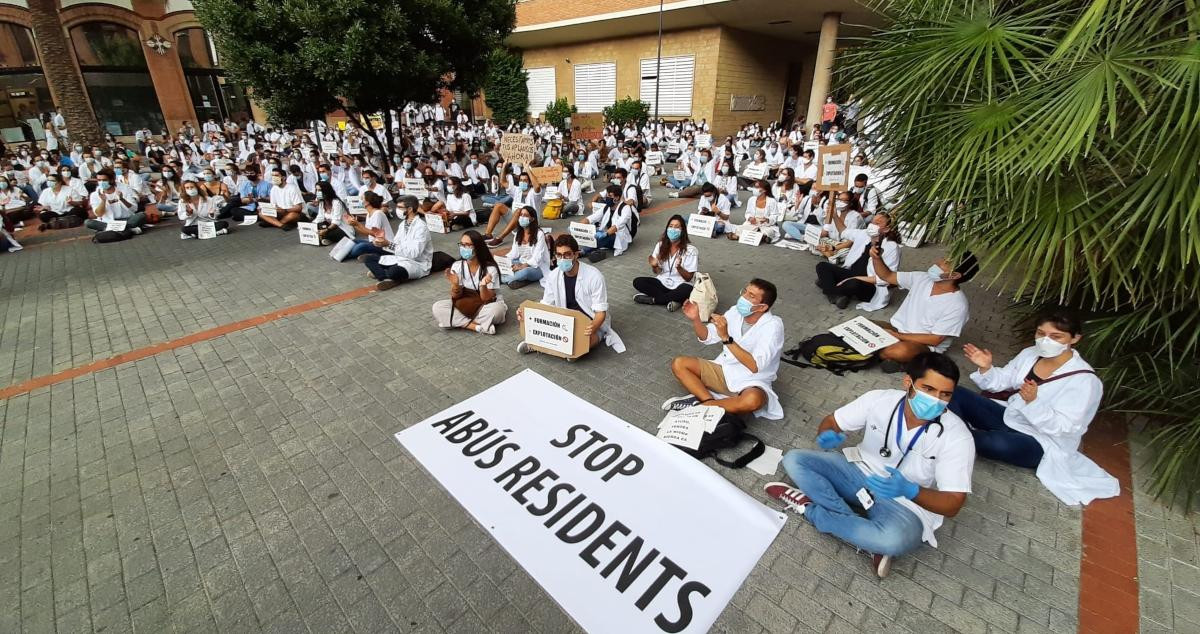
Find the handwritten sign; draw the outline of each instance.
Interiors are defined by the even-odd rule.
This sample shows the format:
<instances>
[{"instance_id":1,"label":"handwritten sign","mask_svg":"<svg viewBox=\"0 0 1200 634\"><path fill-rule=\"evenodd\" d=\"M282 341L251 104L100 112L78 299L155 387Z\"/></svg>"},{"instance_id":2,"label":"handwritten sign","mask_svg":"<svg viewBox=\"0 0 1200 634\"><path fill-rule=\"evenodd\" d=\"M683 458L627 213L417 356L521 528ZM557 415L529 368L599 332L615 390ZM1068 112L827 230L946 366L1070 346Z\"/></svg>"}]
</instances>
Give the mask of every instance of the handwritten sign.
<instances>
[{"instance_id":1,"label":"handwritten sign","mask_svg":"<svg viewBox=\"0 0 1200 634\"><path fill-rule=\"evenodd\" d=\"M320 246L320 240L316 223L304 222L299 222L297 225L297 231L299 238L301 244L316 246Z\"/></svg>"},{"instance_id":2,"label":"handwritten sign","mask_svg":"<svg viewBox=\"0 0 1200 634\"><path fill-rule=\"evenodd\" d=\"M106 224L106 230L111 231L124 231L127 226L127 221L123 220L116 220L114 221L108 221Z\"/></svg>"},{"instance_id":3,"label":"handwritten sign","mask_svg":"<svg viewBox=\"0 0 1200 634\"><path fill-rule=\"evenodd\" d=\"M534 161L535 153L535 141L532 135L519 133L507 133L502 137L501 146L501 151L504 157L513 164L526 165Z\"/></svg>"},{"instance_id":4,"label":"handwritten sign","mask_svg":"<svg viewBox=\"0 0 1200 634\"><path fill-rule=\"evenodd\" d=\"M829 332L840 337L849 345L861 354L866 355L873 354L883 348L898 342L898 339L891 335L874 323L862 316L858 316L848 321L830 328Z\"/></svg>"},{"instance_id":5,"label":"handwritten sign","mask_svg":"<svg viewBox=\"0 0 1200 634\"><path fill-rule=\"evenodd\" d=\"M215 238L217 234L215 224L214 222L200 221L197 224L197 235L200 240Z\"/></svg>"},{"instance_id":6,"label":"handwritten sign","mask_svg":"<svg viewBox=\"0 0 1200 634\"><path fill-rule=\"evenodd\" d=\"M337 143L334 141L321 141L321 149L322 153L328 155L332 155L337 154Z\"/></svg>"},{"instance_id":7,"label":"handwritten sign","mask_svg":"<svg viewBox=\"0 0 1200 634\"><path fill-rule=\"evenodd\" d=\"M428 229L432 233L437 233L444 234L449 233L449 229L447 228L442 215L435 213L430 213L425 215L426 224Z\"/></svg>"},{"instance_id":8,"label":"handwritten sign","mask_svg":"<svg viewBox=\"0 0 1200 634\"><path fill-rule=\"evenodd\" d=\"M690 180L688 176L687 172L681 169L674 169L672 175L676 181L685 182Z\"/></svg>"},{"instance_id":9,"label":"handwritten sign","mask_svg":"<svg viewBox=\"0 0 1200 634\"><path fill-rule=\"evenodd\" d=\"M699 134L695 136L696 144L697 149L710 148L712 144L712 134Z\"/></svg>"},{"instance_id":10,"label":"handwritten sign","mask_svg":"<svg viewBox=\"0 0 1200 634\"><path fill-rule=\"evenodd\" d=\"M493 256L501 275L501 279L507 279L513 275L513 270L512 265L513 261L511 257L503 256Z\"/></svg>"},{"instance_id":11,"label":"handwritten sign","mask_svg":"<svg viewBox=\"0 0 1200 634\"><path fill-rule=\"evenodd\" d=\"M591 140L598 140L603 138L604 122L604 118L602 113L576 113L571 116L571 129L572 137L576 139Z\"/></svg>"},{"instance_id":12,"label":"handwritten sign","mask_svg":"<svg viewBox=\"0 0 1200 634\"><path fill-rule=\"evenodd\" d=\"M664 154L660 151L651 151L646 154L646 165L655 166L661 165L664 161Z\"/></svg>"},{"instance_id":13,"label":"handwritten sign","mask_svg":"<svg viewBox=\"0 0 1200 634\"><path fill-rule=\"evenodd\" d=\"M276 218L278 217L277 209L274 204L266 203L259 203L258 208L258 214L265 217Z\"/></svg>"},{"instance_id":14,"label":"handwritten sign","mask_svg":"<svg viewBox=\"0 0 1200 634\"><path fill-rule=\"evenodd\" d=\"M360 195L347 196L347 204L351 213L357 215L364 215L366 211L362 196Z\"/></svg>"},{"instance_id":15,"label":"handwritten sign","mask_svg":"<svg viewBox=\"0 0 1200 634\"><path fill-rule=\"evenodd\" d=\"M528 169L530 176L542 184L551 183L558 183L561 179L562 168L558 166L550 166L548 167L534 167Z\"/></svg>"},{"instance_id":16,"label":"handwritten sign","mask_svg":"<svg viewBox=\"0 0 1200 634\"><path fill-rule=\"evenodd\" d=\"M822 229L820 225L806 224L805 229L804 242L810 246L815 248L819 245L821 236Z\"/></svg>"},{"instance_id":17,"label":"handwritten sign","mask_svg":"<svg viewBox=\"0 0 1200 634\"><path fill-rule=\"evenodd\" d=\"M595 236L596 230L595 226L589 223L570 222L569 231L581 247L597 248L597 240Z\"/></svg>"},{"instance_id":18,"label":"handwritten sign","mask_svg":"<svg viewBox=\"0 0 1200 634\"><path fill-rule=\"evenodd\" d=\"M693 213L688 217L687 231L689 235L694 235L709 238L713 237L716 227L716 217L703 215L699 213Z\"/></svg>"},{"instance_id":19,"label":"handwritten sign","mask_svg":"<svg viewBox=\"0 0 1200 634\"><path fill-rule=\"evenodd\" d=\"M544 198L547 200L555 200L560 197L559 190L557 185L549 185L544 188Z\"/></svg>"},{"instance_id":20,"label":"handwritten sign","mask_svg":"<svg viewBox=\"0 0 1200 634\"><path fill-rule=\"evenodd\" d=\"M257 215L245 215L240 223L241 226L246 226L254 224L258 221Z\"/></svg>"},{"instance_id":21,"label":"handwritten sign","mask_svg":"<svg viewBox=\"0 0 1200 634\"><path fill-rule=\"evenodd\" d=\"M755 180L759 180L766 177L768 165L764 164L754 164L752 163L743 170L743 176L748 179Z\"/></svg>"},{"instance_id":22,"label":"handwritten sign","mask_svg":"<svg viewBox=\"0 0 1200 634\"><path fill-rule=\"evenodd\" d=\"M817 157L817 176L812 188L822 191L845 191L850 186L849 175L849 170L850 153L852 146L848 144L830 145L822 147Z\"/></svg>"},{"instance_id":23,"label":"handwritten sign","mask_svg":"<svg viewBox=\"0 0 1200 634\"><path fill-rule=\"evenodd\" d=\"M748 230L744 229L739 232L739 238L738 242L741 244L753 246L757 246L761 244L763 237L763 233L757 229Z\"/></svg>"}]
</instances>

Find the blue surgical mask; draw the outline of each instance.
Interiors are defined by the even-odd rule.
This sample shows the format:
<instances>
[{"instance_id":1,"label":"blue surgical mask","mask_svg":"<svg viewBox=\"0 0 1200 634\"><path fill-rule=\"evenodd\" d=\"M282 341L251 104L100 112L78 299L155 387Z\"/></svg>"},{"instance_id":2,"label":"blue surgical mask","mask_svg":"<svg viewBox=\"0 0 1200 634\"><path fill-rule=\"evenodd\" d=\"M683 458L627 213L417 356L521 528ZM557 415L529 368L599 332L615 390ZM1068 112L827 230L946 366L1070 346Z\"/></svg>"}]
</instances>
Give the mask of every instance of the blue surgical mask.
<instances>
[{"instance_id":1,"label":"blue surgical mask","mask_svg":"<svg viewBox=\"0 0 1200 634\"><path fill-rule=\"evenodd\" d=\"M948 403L914 388L914 394L908 401L913 412L920 420L929 421L937 418L946 410Z\"/></svg>"},{"instance_id":2,"label":"blue surgical mask","mask_svg":"<svg viewBox=\"0 0 1200 634\"><path fill-rule=\"evenodd\" d=\"M744 318L750 316L753 311L754 305L743 296L738 299L736 306L736 311Z\"/></svg>"},{"instance_id":3,"label":"blue surgical mask","mask_svg":"<svg viewBox=\"0 0 1200 634\"><path fill-rule=\"evenodd\" d=\"M666 230L666 235L669 240L673 242L678 241L682 234L682 230L678 228L671 227Z\"/></svg>"},{"instance_id":4,"label":"blue surgical mask","mask_svg":"<svg viewBox=\"0 0 1200 634\"><path fill-rule=\"evenodd\" d=\"M460 257L465 260L470 259L474 253L474 249L470 247L460 246L459 249Z\"/></svg>"},{"instance_id":5,"label":"blue surgical mask","mask_svg":"<svg viewBox=\"0 0 1200 634\"><path fill-rule=\"evenodd\" d=\"M523 192L528 190L529 186L529 184L524 182L520 182L522 183L519 183L519 189Z\"/></svg>"},{"instance_id":6,"label":"blue surgical mask","mask_svg":"<svg viewBox=\"0 0 1200 634\"><path fill-rule=\"evenodd\" d=\"M114 169L114 173L118 176L123 175L124 171L124 169L119 167L115 168Z\"/></svg>"},{"instance_id":7,"label":"blue surgical mask","mask_svg":"<svg viewBox=\"0 0 1200 634\"><path fill-rule=\"evenodd\" d=\"M939 265L935 264L929 268L927 272L930 278L935 282L942 281L942 277L944 274L944 272Z\"/></svg>"},{"instance_id":8,"label":"blue surgical mask","mask_svg":"<svg viewBox=\"0 0 1200 634\"><path fill-rule=\"evenodd\" d=\"M107 190L111 188L112 184L108 181L101 181L97 183L100 190Z\"/></svg>"},{"instance_id":9,"label":"blue surgical mask","mask_svg":"<svg viewBox=\"0 0 1200 634\"><path fill-rule=\"evenodd\" d=\"M328 182L330 179L330 175L327 173L320 173L319 176L319 180L323 182Z\"/></svg>"},{"instance_id":10,"label":"blue surgical mask","mask_svg":"<svg viewBox=\"0 0 1200 634\"><path fill-rule=\"evenodd\" d=\"M557 260L557 268L565 273L569 273L574 267L575 262L574 259L561 258Z\"/></svg>"},{"instance_id":11,"label":"blue surgical mask","mask_svg":"<svg viewBox=\"0 0 1200 634\"><path fill-rule=\"evenodd\" d=\"M523 228L528 227L531 221L529 217L525 216L518 217L518 222L519 226Z\"/></svg>"}]
</instances>

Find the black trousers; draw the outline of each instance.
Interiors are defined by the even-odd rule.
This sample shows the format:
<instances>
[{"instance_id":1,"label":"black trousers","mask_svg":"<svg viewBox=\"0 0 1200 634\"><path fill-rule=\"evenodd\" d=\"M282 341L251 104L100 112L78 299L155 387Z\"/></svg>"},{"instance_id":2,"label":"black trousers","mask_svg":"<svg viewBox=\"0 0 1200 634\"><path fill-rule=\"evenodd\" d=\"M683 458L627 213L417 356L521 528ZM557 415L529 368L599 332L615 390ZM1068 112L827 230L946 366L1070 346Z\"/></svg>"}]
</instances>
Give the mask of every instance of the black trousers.
<instances>
[{"instance_id":1,"label":"black trousers","mask_svg":"<svg viewBox=\"0 0 1200 634\"><path fill-rule=\"evenodd\" d=\"M384 266L379 263L381 255L374 254L368 256L364 262L369 271L374 275L375 279L380 281L387 280L402 282L408 280L408 274L406 269L399 265Z\"/></svg>"},{"instance_id":2,"label":"black trousers","mask_svg":"<svg viewBox=\"0 0 1200 634\"><path fill-rule=\"evenodd\" d=\"M652 297L656 305L665 305L671 302L676 301L681 303L688 300L693 289L691 284L684 283L674 289L667 289L660 280L654 277L638 277L633 280L633 286L638 292Z\"/></svg>"},{"instance_id":3,"label":"black trousers","mask_svg":"<svg viewBox=\"0 0 1200 634\"><path fill-rule=\"evenodd\" d=\"M181 228L181 233L193 236L198 236L198 224L193 224ZM215 230L219 231L223 229L228 229L228 222L218 220L214 224L215 226Z\"/></svg>"},{"instance_id":4,"label":"black trousers","mask_svg":"<svg viewBox=\"0 0 1200 634\"><path fill-rule=\"evenodd\" d=\"M850 280L838 285L844 280L854 277L853 273L849 270L828 262L818 262L816 268L817 284L826 295L837 296L845 296L862 301L869 301L874 295L875 289L874 285L858 280Z\"/></svg>"},{"instance_id":5,"label":"black trousers","mask_svg":"<svg viewBox=\"0 0 1200 634\"><path fill-rule=\"evenodd\" d=\"M217 219L232 219L240 224L248 212L247 210L236 203L229 203L218 212Z\"/></svg>"}]
</instances>

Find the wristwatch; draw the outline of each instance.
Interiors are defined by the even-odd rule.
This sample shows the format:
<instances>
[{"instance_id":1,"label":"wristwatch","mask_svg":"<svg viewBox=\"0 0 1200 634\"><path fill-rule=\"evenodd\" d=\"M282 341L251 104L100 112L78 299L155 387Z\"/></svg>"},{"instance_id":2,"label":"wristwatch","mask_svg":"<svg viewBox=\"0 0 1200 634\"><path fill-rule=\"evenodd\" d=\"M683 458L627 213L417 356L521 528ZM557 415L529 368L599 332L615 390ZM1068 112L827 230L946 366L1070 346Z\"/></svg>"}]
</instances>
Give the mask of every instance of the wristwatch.
<instances>
[{"instance_id":1,"label":"wristwatch","mask_svg":"<svg viewBox=\"0 0 1200 634\"><path fill-rule=\"evenodd\" d=\"M734 337L730 336L723 341L724 345L732 345L735 343L733 338Z\"/></svg>"}]
</instances>

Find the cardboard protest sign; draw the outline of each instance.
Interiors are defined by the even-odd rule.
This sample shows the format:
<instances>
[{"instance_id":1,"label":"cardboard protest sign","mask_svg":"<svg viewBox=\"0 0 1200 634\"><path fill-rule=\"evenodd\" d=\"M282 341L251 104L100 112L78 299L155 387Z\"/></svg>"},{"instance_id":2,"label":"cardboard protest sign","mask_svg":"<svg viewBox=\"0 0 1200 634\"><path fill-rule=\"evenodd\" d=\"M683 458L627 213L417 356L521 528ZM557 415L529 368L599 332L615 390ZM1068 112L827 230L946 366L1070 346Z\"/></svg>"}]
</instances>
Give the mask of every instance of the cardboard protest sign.
<instances>
[{"instance_id":1,"label":"cardboard protest sign","mask_svg":"<svg viewBox=\"0 0 1200 634\"><path fill-rule=\"evenodd\" d=\"M898 340L876 324L862 316L858 316L848 321L830 328L829 332L840 337L860 354L867 355L877 352L881 349L897 342Z\"/></svg>"},{"instance_id":2,"label":"cardboard protest sign","mask_svg":"<svg viewBox=\"0 0 1200 634\"><path fill-rule=\"evenodd\" d=\"M528 169L530 175L540 183L544 185L549 184L558 184L561 180L562 168L558 166L551 166L549 167L532 167Z\"/></svg>"},{"instance_id":3,"label":"cardboard protest sign","mask_svg":"<svg viewBox=\"0 0 1200 634\"><path fill-rule=\"evenodd\" d=\"M534 161L535 153L535 141L532 135L517 133L506 133L502 136L500 151L504 158L513 164L522 165L528 165Z\"/></svg>"},{"instance_id":4,"label":"cardboard protest sign","mask_svg":"<svg viewBox=\"0 0 1200 634\"><path fill-rule=\"evenodd\" d=\"M316 246L320 246L320 241L316 223L304 222L297 222L297 233L301 244Z\"/></svg>"},{"instance_id":5,"label":"cardboard protest sign","mask_svg":"<svg viewBox=\"0 0 1200 634\"><path fill-rule=\"evenodd\" d=\"M850 185L849 174L851 145L846 144L828 145L821 148L817 156L817 176L813 184L813 188L819 191L846 191Z\"/></svg>"},{"instance_id":6,"label":"cardboard protest sign","mask_svg":"<svg viewBox=\"0 0 1200 634\"><path fill-rule=\"evenodd\" d=\"M714 216L701 215L700 213L692 213L689 217L687 227L687 234L709 238L713 237L715 231L717 218Z\"/></svg>"},{"instance_id":7,"label":"cardboard protest sign","mask_svg":"<svg viewBox=\"0 0 1200 634\"><path fill-rule=\"evenodd\" d=\"M598 140L603 138L604 118L602 113L576 113L571 115L571 133L573 138L587 140Z\"/></svg>"},{"instance_id":8,"label":"cardboard protest sign","mask_svg":"<svg viewBox=\"0 0 1200 634\"><path fill-rule=\"evenodd\" d=\"M591 322L587 316L579 311L549 306L533 300L528 300L522 303L524 318L521 323L522 339L537 351L565 358L578 358L589 351L589 338L584 332Z\"/></svg>"}]
</instances>

